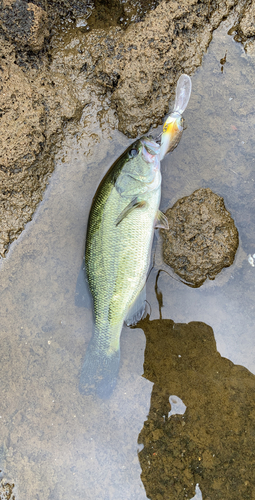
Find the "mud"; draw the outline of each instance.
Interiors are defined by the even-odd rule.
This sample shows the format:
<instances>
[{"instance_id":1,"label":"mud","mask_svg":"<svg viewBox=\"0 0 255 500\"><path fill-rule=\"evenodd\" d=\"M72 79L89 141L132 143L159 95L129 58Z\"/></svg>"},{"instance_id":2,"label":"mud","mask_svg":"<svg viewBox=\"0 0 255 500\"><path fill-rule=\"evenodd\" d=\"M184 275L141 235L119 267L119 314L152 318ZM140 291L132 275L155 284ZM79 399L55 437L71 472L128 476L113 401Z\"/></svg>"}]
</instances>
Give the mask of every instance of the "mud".
<instances>
[{"instance_id":1,"label":"mud","mask_svg":"<svg viewBox=\"0 0 255 500\"><path fill-rule=\"evenodd\" d=\"M225 207L223 198L214 193L208 188L202 188L197 190L189 196L183 198L177 201L172 208L168 209L165 214L169 223L169 230L161 230L161 234L163 239L163 255L165 263L172 267L176 274L177 274L188 283L198 287L208 278L212 280L223 268L228 267L233 263L235 256L239 241L238 234L235 224L230 214Z\"/></svg>"},{"instance_id":2,"label":"mud","mask_svg":"<svg viewBox=\"0 0 255 500\"><path fill-rule=\"evenodd\" d=\"M82 129L79 120L83 109L96 94L102 105L102 115L105 109L112 109L111 121L105 124L102 116L102 125L109 130L117 128L130 137L146 132L150 127L159 124L167 110L178 78L183 71L191 75L200 64L214 30L236 4L237 0L202 2L195 0L177 2L161 0L148 2L131 0L124 2L78 1L32 2L5 0L0 5L0 57L1 61L0 84L1 91L0 98L1 119L0 134L1 155L0 162L1 207L0 256L4 256L10 244L19 234L30 219L44 192L48 178L54 168L54 153L67 129L74 133Z\"/></svg>"},{"instance_id":3,"label":"mud","mask_svg":"<svg viewBox=\"0 0 255 500\"><path fill-rule=\"evenodd\" d=\"M152 321L145 319L138 325L144 329L146 337L146 345L144 367L144 377L154 383L149 414L137 441L145 446L139 454L139 459L142 470L141 476L148 498L158 500L174 499L183 500L194 496L195 486L198 482L204 500L234 500L255 498L254 475L254 375L246 369L220 356L216 349L216 344L212 328L204 323L194 322L187 324L177 324L170 320ZM170 395L179 397L187 408L184 414L169 414L171 407L169 401Z\"/></svg>"}]
</instances>

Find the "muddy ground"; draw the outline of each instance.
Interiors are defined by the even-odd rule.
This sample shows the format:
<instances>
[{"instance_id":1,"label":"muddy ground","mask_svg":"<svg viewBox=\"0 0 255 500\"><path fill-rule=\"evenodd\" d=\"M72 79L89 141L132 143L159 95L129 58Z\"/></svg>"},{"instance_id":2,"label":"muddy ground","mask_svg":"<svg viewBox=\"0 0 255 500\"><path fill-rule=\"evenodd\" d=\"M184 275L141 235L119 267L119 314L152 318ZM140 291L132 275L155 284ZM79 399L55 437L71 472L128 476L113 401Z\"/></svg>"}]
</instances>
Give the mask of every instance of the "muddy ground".
<instances>
[{"instance_id":1,"label":"muddy ground","mask_svg":"<svg viewBox=\"0 0 255 500\"><path fill-rule=\"evenodd\" d=\"M141 476L148 498L158 500L192 498L195 484L199 482L205 500L236 499L253 499L255 495L254 478L254 375L242 366L236 365L218 353L212 328L201 322L191 322L187 324L177 324L170 320L159 320L151 321L147 318L140 323L146 336L146 343L144 369L144 377L154 383L151 399L150 412L138 439L139 443L145 446L139 454L139 459L142 470ZM170 410L169 397L178 394L187 407L184 414L169 415Z\"/></svg>"},{"instance_id":2,"label":"muddy ground","mask_svg":"<svg viewBox=\"0 0 255 500\"><path fill-rule=\"evenodd\" d=\"M203 54L210 42L213 31L235 6L239 11L239 22L233 28L238 39L246 44L248 50L253 50L254 22L254 3L244 2L238 4L237 0L215 1L188 0L176 1L112 0L108 2L81 0L51 2L46 0L27 2L23 0L3 0L0 4L0 181L1 188L0 203L0 256L4 256L11 243L21 232L32 216L41 198L54 167L54 154L66 131L77 132L82 111L93 95L97 95L103 109L112 108L112 121L106 126L120 129L126 135L134 137L159 124L167 111L178 78L183 71L191 75L201 63Z\"/></svg>"}]
</instances>

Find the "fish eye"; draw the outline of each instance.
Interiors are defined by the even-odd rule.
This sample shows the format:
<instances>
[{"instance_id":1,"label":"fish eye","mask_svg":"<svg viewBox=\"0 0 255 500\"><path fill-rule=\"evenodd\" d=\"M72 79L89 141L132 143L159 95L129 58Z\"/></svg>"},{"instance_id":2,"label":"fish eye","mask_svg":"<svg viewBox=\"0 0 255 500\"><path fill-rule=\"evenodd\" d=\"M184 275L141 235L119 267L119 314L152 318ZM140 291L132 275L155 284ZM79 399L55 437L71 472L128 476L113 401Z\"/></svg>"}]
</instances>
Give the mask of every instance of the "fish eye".
<instances>
[{"instance_id":1,"label":"fish eye","mask_svg":"<svg viewBox=\"0 0 255 500\"><path fill-rule=\"evenodd\" d=\"M136 149L131 149L129 152L129 157L132 158L136 156L137 156L138 152Z\"/></svg>"}]
</instances>

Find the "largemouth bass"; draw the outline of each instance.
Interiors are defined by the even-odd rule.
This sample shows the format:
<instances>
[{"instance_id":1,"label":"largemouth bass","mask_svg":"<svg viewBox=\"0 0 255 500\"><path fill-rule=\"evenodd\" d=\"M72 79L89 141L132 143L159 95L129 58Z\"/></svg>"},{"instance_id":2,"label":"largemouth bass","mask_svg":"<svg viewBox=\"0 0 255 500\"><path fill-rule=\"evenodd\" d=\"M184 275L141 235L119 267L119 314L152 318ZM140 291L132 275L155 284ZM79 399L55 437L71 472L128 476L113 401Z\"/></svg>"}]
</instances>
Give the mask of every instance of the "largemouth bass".
<instances>
[{"instance_id":1,"label":"largemouth bass","mask_svg":"<svg viewBox=\"0 0 255 500\"><path fill-rule=\"evenodd\" d=\"M131 145L112 166L103 179L94 197L89 217L86 242L85 261L87 278L94 305L94 331L87 349L80 379L79 389L82 394L96 393L101 397L108 397L115 386L119 369L120 351L120 336L124 321L129 325L135 324L144 316L146 295L145 284L150 262L152 244L155 227L168 228L167 218L159 211L161 195L161 177L160 168L161 146L152 137L142 137ZM164 147L166 151L171 150L171 144L167 142L164 135ZM170 137L169 142L174 140L176 146L176 137Z\"/></svg>"}]
</instances>

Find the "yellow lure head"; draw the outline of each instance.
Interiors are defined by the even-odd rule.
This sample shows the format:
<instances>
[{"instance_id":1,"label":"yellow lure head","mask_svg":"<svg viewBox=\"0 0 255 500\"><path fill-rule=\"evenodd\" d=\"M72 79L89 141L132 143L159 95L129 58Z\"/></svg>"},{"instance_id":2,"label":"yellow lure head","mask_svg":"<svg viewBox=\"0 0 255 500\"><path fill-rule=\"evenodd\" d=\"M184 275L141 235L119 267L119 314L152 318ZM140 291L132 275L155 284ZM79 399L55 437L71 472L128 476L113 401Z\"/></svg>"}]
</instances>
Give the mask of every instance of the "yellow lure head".
<instances>
[{"instance_id":1,"label":"yellow lure head","mask_svg":"<svg viewBox=\"0 0 255 500\"><path fill-rule=\"evenodd\" d=\"M183 130L183 126L184 120L180 113L174 111L167 119L163 127L163 131L162 133L161 140L160 159L163 159L165 155L174 149L178 144L180 140Z\"/></svg>"},{"instance_id":2,"label":"yellow lure head","mask_svg":"<svg viewBox=\"0 0 255 500\"><path fill-rule=\"evenodd\" d=\"M188 104L190 98L192 86L191 80L189 76L183 73L178 80L176 90L175 100L173 113L168 117L163 127L163 131L161 139L160 160L164 158L164 156L175 148L178 144L180 140L183 130L183 121L182 114L186 108Z\"/></svg>"}]
</instances>

